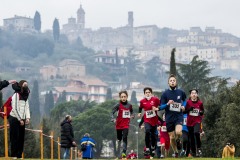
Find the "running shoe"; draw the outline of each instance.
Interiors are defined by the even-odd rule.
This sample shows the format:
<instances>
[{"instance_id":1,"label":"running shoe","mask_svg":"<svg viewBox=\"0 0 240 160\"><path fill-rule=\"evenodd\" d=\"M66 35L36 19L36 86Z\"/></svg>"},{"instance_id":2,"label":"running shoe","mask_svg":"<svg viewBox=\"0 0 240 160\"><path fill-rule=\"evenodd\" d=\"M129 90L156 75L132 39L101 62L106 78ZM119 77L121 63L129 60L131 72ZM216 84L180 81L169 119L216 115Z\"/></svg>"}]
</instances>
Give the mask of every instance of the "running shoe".
<instances>
[{"instance_id":1,"label":"running shoe","mask_svg":"<svg viewBox=\"0 0 240 160\"><path fill-rule=\"evenodd\" d=\"M149 156L150 154L150 150L146 150L145 152L144 150L144 156Z\"/></svg>"},{"instance_id":2,"label":"running shoe","mask_svg":"<svg viewBox=\"0 0 240 160\"><path fill-rule=\"evenodd\" d=\"M177 158L178 158L178 153L174 153L173 152L172 157Z\"/></svg>"},{"instance_id":3,"label":"running shoe","mask_svg":"<svg viewBox=\"0 0 240 160\"><path fill-rule=\"evenodd\" d=\"M202 152L200 148L197 150L197 155L198 157L202 157Z\"/></svg>"},{"instance_id":4,"label":"running shoe","mask_svg":"<svg viewBox=\"0 0 240 160\"><path fill-rule=\"evenodd\" d=\"M122 154L122 158L126 158L126 155L123 151Z\"/></svg>"},{"instance_id":5,"label":"running shoe","mask_svg":"<svg viewBox=\"0 0 240 160\"><path fill-rule=\"evenodd\" d=\"M180 154L181 158L182 157L186 155L186 151L184 150L182 150Z\"/></svg>"},{"instance_id":6,"label":"running shoe","mask_svg":"<svg viewBox=\"0 0 240 160\"><path fill-rule=\"evenodd\" d=\"M151 157L154 157L155 155L155 150L152 150L151 153Z\"/></svg>"},{"instance_id":7,"label":"running shoe","mask_svg":"<svg viewBox=\"0 0 240 160\"><path fill-rule=\"evenodd\" d=\"M175 158L178 158L178 153L175 153Z\"/></svg>"}]
</instances>

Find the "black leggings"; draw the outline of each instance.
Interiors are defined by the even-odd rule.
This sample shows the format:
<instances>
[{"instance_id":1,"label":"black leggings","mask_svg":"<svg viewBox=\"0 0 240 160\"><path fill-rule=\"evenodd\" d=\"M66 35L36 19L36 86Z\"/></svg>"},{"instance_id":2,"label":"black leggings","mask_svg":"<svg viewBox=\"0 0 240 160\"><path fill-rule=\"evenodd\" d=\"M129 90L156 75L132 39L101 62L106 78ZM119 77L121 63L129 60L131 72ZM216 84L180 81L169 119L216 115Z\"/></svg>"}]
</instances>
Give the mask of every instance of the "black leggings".
<instances>
[{"instance_id":1,"label":"black leggings","mask_svg":"<svg viewBox=\"0 0 240 160\"><path fill-rule=\"evenodd\" d=\"M156 143L156 134L157 126L152 126L148 123L144 123L145 129L145 140L146 148L150 148L150 146L151 145L152 147L151 148L154 149L155 149Z\"/></svg>"},{"instance_id":2,"label":"black leggings","mask_svg":"<svg viewBox=\"0 0 240 160\"><path fill-rule=\"evenodd\" d=\"M196 153L196 145L197 147L197 148L201 148L200 132L200 123L196 123L195 125L190 127L188 125L188 128L190 139L192 153Z\"/></svg>"},{"instance_id":3,"label":"black leggings","mask_svg":"<svg viewBox=\"0 0 240 160\"><path fill-rule=\"evenodd\" d=\"M24 147L25 128L25 123L22 127L20 124L19 120L16 118L15 117L9 116L8 120L10 125L10 134L11 150L11 157L23 158L22 157L22 155Z\"/></svg>"},{"instance_id":4,"label":"black leggings","mask_svg":"<svg viewBox=\"0 0 240 160\"><path fill-rule=\"evenodd\" d=\"M122 139L123 141L123 152L126 153L127 147L127 143L128 129L117 129L117 139L119 142L119 150L120 148L120 143Z\"/></svg>"},{"instance_id":5,"label":"black leggings","mask_svg":"<svg viewBox=\"0 0 240 160\"><path fill-rule=\"evenodd\" d=\"M187 157L190 152L190 142L189 133L183 130L182 132L183 146L183 151L184 149L186 151L186 155Z\"/></svg>"}]
</instances>

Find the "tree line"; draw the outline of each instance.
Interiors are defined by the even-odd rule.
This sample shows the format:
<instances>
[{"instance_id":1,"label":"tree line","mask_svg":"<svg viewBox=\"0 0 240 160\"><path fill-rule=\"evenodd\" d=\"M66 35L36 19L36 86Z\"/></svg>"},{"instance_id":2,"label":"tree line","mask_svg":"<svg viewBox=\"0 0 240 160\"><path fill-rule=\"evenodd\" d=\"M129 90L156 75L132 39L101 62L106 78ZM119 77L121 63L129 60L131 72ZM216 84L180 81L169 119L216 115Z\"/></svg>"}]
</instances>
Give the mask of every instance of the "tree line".
<instances>
[{"instance_id":1,"label":"tree line","mask_svg":"<svg viewBox=\"0 0 240 160\"><path fill-rule=\"evenodd\" d=\"M203 121L203 128L205 135L202 140L202 145L203 155L206 157L220 157L222 149L225 145L226 142L231 141L238 148L240 145L240 140L238 137L239 126L237 125L240 119L239 115L240 111L239 107L240 103L239 94L240 96L240 82L238 82L233 86L228 86L227 79L219 77L211 77L211 70L208 65L208 62L200 60L195 56L189 64L180 64L172 65L172 67L176 67L175 73L178 79L178 86L184 90L188 95L188 90L192 88L198 88L200 97L203 101L205 109L205 113ZM96 158L100 158L102 148L107 144L103 143L105 140L113 142L111 146L116 154L116 138L114 125L110 120L111 109L117 101L115 100L111 100L111 96L109 95L109 100L101 104L97 104L94 102L80 100L76 101L72 100L67 102L65 97L65 93L60 94L61 100L55 104L53 102L53 97L51 92L46 94L45 101L45 116L40 119L32 119L32 124L28 127L37 129L39 123L43 124L44 133L49 135L51 130L53 130L55 137L60 136L60 123L66 114L72 115L73 119L73 126L76 140L78 143L84 133L88 132L97 142L96 151ZM36 158L40 156L39 149L39 136L31 132L27 132L26 137L25 151L24 152L26 158ZM38 82L35 81L30 97L32 117L40 117L39 108L39 97ZM130 128L129 143L129 148L136 149L136 141L135 128ZM144 145L144 134L141 130L138 136L139 140L139 152L140 158ZM46 137L44 141L45 153L45 158L50 158L50 141ZM134 126L139 126L137 121L136 119L131 122ZM134 110L136 114L138 111L138 106L134 104ZM0 136L1 138L0 145L3 146L3 136ZM3 154L3 147L0 147L0 153ZM236 152L237 157L240 153ZM171 66L169 71L172 72ZM107 92L111 93L110 90ZM57 152L55 148L55 153Z\"/></svg>"}]
</instances>

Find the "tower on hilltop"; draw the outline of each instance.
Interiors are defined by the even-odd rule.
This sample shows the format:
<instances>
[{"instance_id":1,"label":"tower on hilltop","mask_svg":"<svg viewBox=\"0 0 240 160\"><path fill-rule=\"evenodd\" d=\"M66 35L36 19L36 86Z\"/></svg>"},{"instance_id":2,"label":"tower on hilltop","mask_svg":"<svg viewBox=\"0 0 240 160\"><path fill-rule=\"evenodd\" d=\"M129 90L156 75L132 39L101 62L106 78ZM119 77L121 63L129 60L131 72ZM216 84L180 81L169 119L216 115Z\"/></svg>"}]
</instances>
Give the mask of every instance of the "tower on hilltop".
<instances>
[{"instance_id":1,"label":"tower on hilltop","mask_svg":"<svg viewBox=\"0 0 240 160\"><path fill-rule=\"evenodd\" d=\"M81 4L80 3L80 7L77 11L77 24L79 29L81 29L85 28L85 11L83 9Z\"/></svg>"},{"instance_id":2,"label":"tower on hilltop","mask_svg":"<svg viewBox=\"0 0 240 160\"><path fill-rule=\"evenodd\" d=\"M133 13L134 12L130 11L128 13L128 25L129 27L133 27L133 21L134 21L133 17Z\"/></svg>"}]
</instances>

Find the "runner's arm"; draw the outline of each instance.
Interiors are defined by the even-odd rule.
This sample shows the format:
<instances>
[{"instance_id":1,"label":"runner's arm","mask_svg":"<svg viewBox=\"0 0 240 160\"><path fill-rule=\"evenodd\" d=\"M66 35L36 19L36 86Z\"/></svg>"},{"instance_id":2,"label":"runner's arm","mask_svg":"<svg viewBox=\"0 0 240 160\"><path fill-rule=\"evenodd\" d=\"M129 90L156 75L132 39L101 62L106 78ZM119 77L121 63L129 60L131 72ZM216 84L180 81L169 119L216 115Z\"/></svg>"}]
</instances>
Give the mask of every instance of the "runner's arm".
<instances>
[{"instance_id":1,"label":"runner's arm","mask_svg":"<svg viewBox=\"0 0 240 160\"><path fill-rule=\"evenodd\" d=\"M186 108L187 101L186 100L182 102L182 106L184 106Z\"/></svg>"},{"instance_id":2,"label":"runner's arm","mask_svg":"<svg viewBox=\"0 0 240 160\"><path fill-rule=\"evenodd\" d=\"M140 122L139 123L139 129L141 127L144 121L144 117L142 117Z\"/></svg>"},{"instance_id":3,"label":"runner's arm","mask_svg":"<svg viewBox=\"0 0 240 160\"><path fill-rule=\"evenodd\" d=\"M142 108L139 107L139 109L138 113L141 113L142 112Z\"/></svg>"},{"instance_id":4,"label":"runner's arm","mask_svg":"<svg viewBox=\"0 0 240 160\"><path fill-rule=\"evenodd\" d=\"M159 110L164 110L168 105L167 97L166 99L164 92L161 97L161 101L160 99L161 105L159 106Z\"/></svg>"},{"instance_id":5,"label":"runner's arm","mask_svg":"<svg viewBox=\"0 0 240 160\"><path fill-rule=\"evenodd\" d=\"M114 118L115 111L116 113L119 109L119 104L116 104L112 110L111 117L111 119L115 119Z\"/></svg>"},{"instance_id":6,"label":"runner's arm","mask_svg":"<svg viewBox=\"0 0 240 160\"><path fill-rule=\"evenodd\" d=\"M202 103L201 102L199 114L201 116L203 116L204 112L204 108Z\"/></svg>"},{"instance_id":7,"label":"runner's arm","mask_svg":"<svg viewBox=\"0 0 240 160\"><path fill-rule=\"evenodd\" d=\"M135 117L135 113L134 115L132 104L130 107L130 113L133 119Z\"/></svg>"},{"instance_id":8,"label":"runner's arm","mask_svg":"<svg viewBox=\"0 0 240 160\"><path fill-rule=\"evenodd\" d=\"M132 104L130 107L130 111L131 115L134 114Z\"/></svg>"},{"instance_id":9,"label":"runner's arm","mask_svg":"<svg viewBox=\"0 0 240 160\"><path fill-rule=\"evenodd\" d=\"M167 104L163 104L159 106L159 110L163 110L169 105Z\"/></svg>"}]
</instances>

